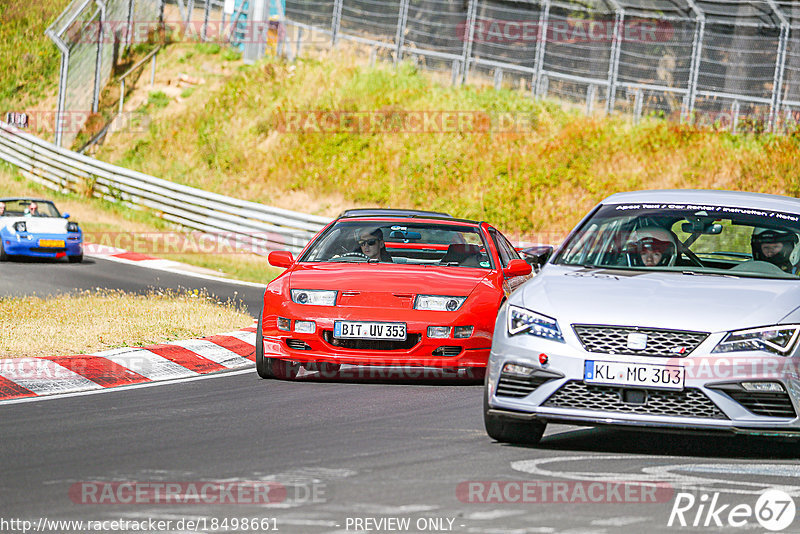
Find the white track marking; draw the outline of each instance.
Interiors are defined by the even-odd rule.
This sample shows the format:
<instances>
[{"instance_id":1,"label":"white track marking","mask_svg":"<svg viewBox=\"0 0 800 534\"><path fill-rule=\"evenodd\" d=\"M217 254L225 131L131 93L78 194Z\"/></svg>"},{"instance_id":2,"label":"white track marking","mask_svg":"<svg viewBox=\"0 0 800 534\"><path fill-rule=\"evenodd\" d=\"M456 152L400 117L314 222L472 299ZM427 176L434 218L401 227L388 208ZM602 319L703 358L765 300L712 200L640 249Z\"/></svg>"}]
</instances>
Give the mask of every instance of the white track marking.
<instances>
[{"instance_id":1,"label":"white track marking","mask_svg":"<svg viewBox=\"0 0 800 534\"><path fill-rule=\"evenodd\" d=\"M5 405L44 401L49 401L68 398L109 393L119 393L137 389L170 385L182 384L188 382L200 380L221 378L238 375L253 373L252 369L242 369L244 370L227 371L191 377L135 384L131 385L109 388L105 388L62 394L54 396L32 397L6 400L0 401L0 409Z\"/></svg>"},{"instance_id":2,"label":"white track marking","mask_svg":"<svg viewBox=\"0 0 800 534\"><path fill-rule=\"evenodd\" d=\"M95 354L129 369L151 380L163 380L175 378L197 376L197 373L143 348L123 348Z\"/></svg>"},{"instance_id":3,"label":"white track marking","mask_svg":"<svg viewBox=\"0 0 800 534\"><path fill-rule=\"evenodd\" d=\"M103 388L100 385L50 360L35 358L22 358L18 359L4 360L0 368L0 375L38 395L48 395Z\"/></svg>"},{"instance_id":4,"label":"white track marking","mask_svg":"<svg viewBox=\"0 0 800 534\"><path fill-rule=\"evenodd\" d=\"M183 340L171 342L170 344L179 346L196 353L204 358L208 359L228 368L236 368L253 365L253 362L226 348L209 341L203 340Z\"/></svg>"}]
</instances>

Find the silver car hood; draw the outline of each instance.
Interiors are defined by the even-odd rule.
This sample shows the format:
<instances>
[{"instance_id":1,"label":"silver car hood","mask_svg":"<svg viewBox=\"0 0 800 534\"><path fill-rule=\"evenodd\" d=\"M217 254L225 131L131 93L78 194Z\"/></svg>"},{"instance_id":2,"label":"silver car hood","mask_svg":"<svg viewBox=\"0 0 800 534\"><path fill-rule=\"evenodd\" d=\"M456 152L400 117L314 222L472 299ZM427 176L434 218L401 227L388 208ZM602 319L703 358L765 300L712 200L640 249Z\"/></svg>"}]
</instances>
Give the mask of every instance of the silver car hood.
<instances>
[{"instance_id":1,"label":"silver car hood","mask_svg":"<svg viewBox=\"0 0 800 534\"><path fill-rule=\"evenodd\" d=\"M775 324L800 306L800 281L694 275L661 272L623 271L560 266L550 264L512 295L509 302L557 319L564 330L569 324L599 324L648 327L711 332L719 332Z\"/></svg>"}]
</instances>

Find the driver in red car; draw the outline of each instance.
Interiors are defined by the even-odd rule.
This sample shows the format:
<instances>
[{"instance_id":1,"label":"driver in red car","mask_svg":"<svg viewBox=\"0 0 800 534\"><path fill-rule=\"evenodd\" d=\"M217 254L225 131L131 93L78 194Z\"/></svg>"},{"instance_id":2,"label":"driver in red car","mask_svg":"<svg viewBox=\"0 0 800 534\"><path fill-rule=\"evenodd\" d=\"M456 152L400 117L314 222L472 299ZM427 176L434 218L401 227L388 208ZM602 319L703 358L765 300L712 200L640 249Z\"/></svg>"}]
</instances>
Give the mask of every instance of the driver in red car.
<instances>
[{"instance_id":1,"label":"driver in red car","mask_svg":"<svg viewBox=\"0 0 800 534\"><path fill-rule=\"evenodd\" d=\"M393 262L392 258L386 249L381 228L370 229L366 228L357 231L357 242L360 251L369 259L384 262Z\"/></svg>"}]
</instances>

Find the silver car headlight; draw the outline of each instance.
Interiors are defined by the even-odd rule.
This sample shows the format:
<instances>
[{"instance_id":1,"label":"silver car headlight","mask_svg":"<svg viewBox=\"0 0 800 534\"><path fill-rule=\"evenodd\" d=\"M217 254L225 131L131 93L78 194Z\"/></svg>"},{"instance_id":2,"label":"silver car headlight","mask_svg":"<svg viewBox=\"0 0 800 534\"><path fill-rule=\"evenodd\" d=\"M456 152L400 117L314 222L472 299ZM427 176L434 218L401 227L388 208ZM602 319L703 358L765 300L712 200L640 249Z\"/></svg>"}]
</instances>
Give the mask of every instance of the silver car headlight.
<instances>
[{"instance_id":1,"label":"silver car headlight","mask_svg":"<svg viewBox=\"0 0 800 534\"><path fill-rule=\"evenodd\" d=\"M795 346L800 330L800 325L778 325L766 327L729 332L711 352L716 353L737 352L748 351L762 351L783 356L787 356Z\"/></svg>"},{"instance_id":2,"label":"silver car headlight","mask_svg":"<svg viewBox=\"0 0 800 534\"><path fill-rule=\"evenodd\" d=\"M334 306L336 302L337 291L333 290L318 290L296 289L291 289L291 298L294 303L305 305Z\"/></svg>"},{"instance_id":3,"label":"silver car headlight","mask_svg":"<svg viewBox=\"0 0 800 534\"><path fill-rule=\"evenodd\" d=\"M541 314L522 308L514 306L509 306L507 313L507 331L510 337L522 333L564 343L564 339L562 333L556 320Z\"/></svg>"},{"instance_id":4,"label":"silver car headlight","mask_svg":"<svg viewBox=\"0 0 800 534\"><path fill-rule=\"evenodd\" d=\"M461 307L467 298L468 297L456 296L424 295L418 295L415 300L414 309L421 310L446 311L456 311Z\"/></svg>"}]
</instances>

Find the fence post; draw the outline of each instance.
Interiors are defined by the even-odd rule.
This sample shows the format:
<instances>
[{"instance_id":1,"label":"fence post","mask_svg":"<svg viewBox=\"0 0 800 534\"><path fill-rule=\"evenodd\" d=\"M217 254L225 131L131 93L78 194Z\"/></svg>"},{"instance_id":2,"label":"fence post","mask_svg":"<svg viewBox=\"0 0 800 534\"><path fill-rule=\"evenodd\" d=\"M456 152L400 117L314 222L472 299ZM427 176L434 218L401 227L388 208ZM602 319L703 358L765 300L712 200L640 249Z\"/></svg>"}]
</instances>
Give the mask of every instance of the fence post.
<instances>
[{"instance_id":1,"label":"fence post","mask_svg":"<svg viewBox=\"0 0 800 534\"><path fill-rule=\"evenodd\" d=\"M697 84L698 79L702 53L702 48L706 21L703 13L698 12L693 43L692 58L688 82L686 103L684 113L684 120L692 121L696 100Z\"/></svg>"},{"instance_id":2,"label":"fence post","mask_svg":"<svg viewBox=\"0 0 800 534\"><path fill-rule=\"evenodd\" d=\"M731 105L731 132L735 135L737 132L738 122L739 118L740 106L738 100L734 100Z\"/></svg>"},{"instance_id":3,"label":"fence post","mask_svg":"<svg viewBox=\"0 0 800 534\"><path fill-rule=\"evenodd\" d=\"M134 8L135 0L128 0L128 9L126 29L125 46L130 47L132 43L133 22L134 12Z\"/></svg>"},{"instance_id":4,"label":"fence post","mask_svg":"<svg viewBox=\"0 0 800 534\"><path fill-rule=\"evenodd\" d=\"M778 47L774 77L773 82L773 88L770 109L769 123L768 128L770 132L775 132L778 124L778 115L780 111L781 98L780 95L784 77L785 69L785 62L787 49L787 45L790 29L789 24L782 24Z\"/></svg>"},{"instance_id":5,"label":"fence post","mask_svg":"<svg viewBox=\"0 0 800 534\"><path fill-rule=\"evenodd\" d=\"M636 87L634 94L634 124L639 124L641 117L642 112L643 96L643 91L641 87Z\"/></svg>"},{"instance_id":6,"label":"fence post","mask_svg":"<svg viewBox=\"0 0 800 534\"><path fill-rule=\"evenodd\" d=\"M204 19L202 31L201 36L203 42L207 41L207 33L210 15L211 4L212 0L205 0L204 15Z\"/></svg>"},{"instance_id":7,"label":"fence post","mask_svg":"<svg viewBox=\"0 0 800 534\"><path fill-rule=\"evenodd\" d=\"M471 58L474 41L474 37L476 18L478 0L469 0L467 14L466 25L464 35L464 40L461 65L463 70L461 71L460 83L463 84L467 82L468 77L471 66Z\"/></svg>"},{"instance_id":8,"label":"fence post","mask_svg":"<svg viewBox=\"0 0 800 534\"><path fill-rule=\"evenodd\" d=\"M401 0L398 15L398 21L395 40L396 48L394 60L394 64L397 65L402 59L403 49L405 38L405 33L407 22L409 4L409 0Z\"/></svg>"},{"instance_id":9,"label":"fence post","mask_svg":"<svg viewBox=\"0 0 800 534\"><path fill-rule=\"evenodd\" d=\"M612 40L609 62L609 68L608 73L606 106L605 110L606 114L612 113L614 109L619 67L621 44L620 34L624 27L625 13L623 9L615 2L615 15L614 34Z\"/></svg>"},{"instance_id":10,"label":"fence post","mask_svg":"<svg viewBox=\"0 0 800 534\"><path fill-rule=\"evenodd\" d=\"M542 96L540 92L542 83L540 83L542 76L546 45L549 19L550 0L542 0L543 9L540 14L537 42L537 46L534 65L535 75L535 83L531 86L537 88L533 97Z\"/></svg>"},{"instance_id":11,"label":"fence post","mask_svg":"<svg viewBox=\"0 0 800 534\"><path fill-rule=\"evenodd\" d=\"M332 46L335 46L338 40L338 35L340 27L343 0L334 0L333 13L331 30L332 38Z\"/></svg>"},{"instance_id":12,"label":"fence post","mask_svg":"<svg viewBox=\"0 0 800 534\"><path fill-rule=\"evenodd\" d=\"M106 7L105 0L95 0L100 10L100 15L97 47L96 51L93 96L92 107L92 113L97 113L99 108L100 90L101 90L102 56L106 19Z\"/></svg>"},{"instance_id":13,"label":"fence post","mask_svg":"<svg viewBox=\"0 0 800 534\"><path fill-rule=\"evenodd\" d=\"M185 20L186 26L188 26L191 21L193 16L194 6L195 0L188 0L187 3L187 7L186 22Z\"/></svg>"}]
</instances>

